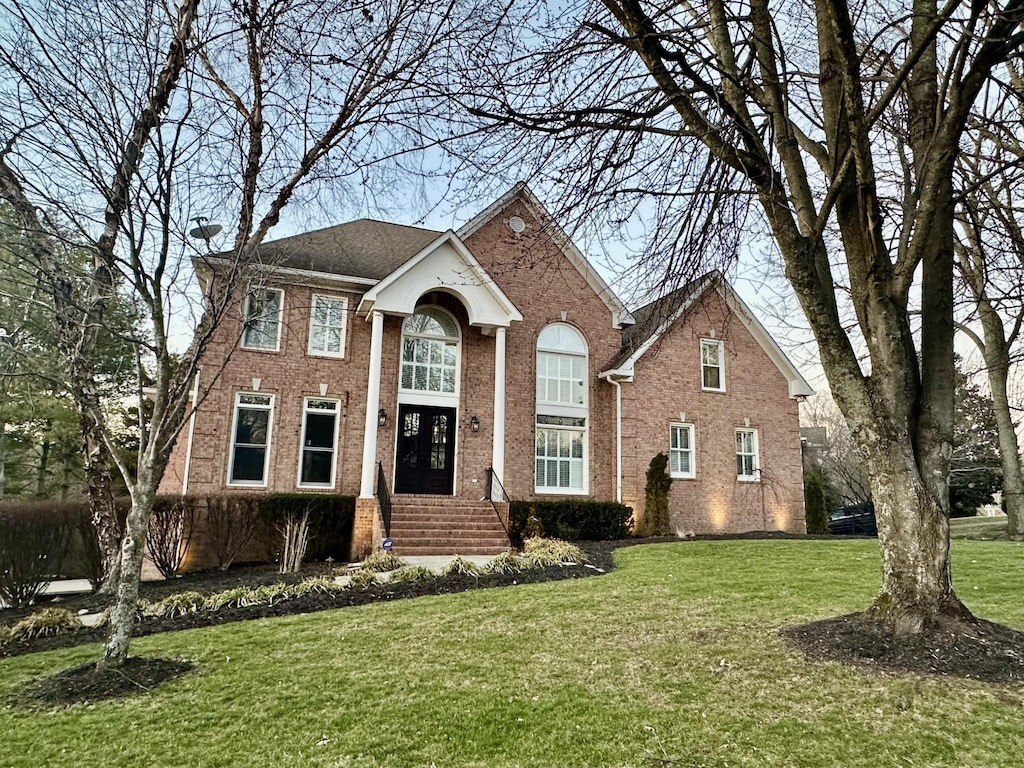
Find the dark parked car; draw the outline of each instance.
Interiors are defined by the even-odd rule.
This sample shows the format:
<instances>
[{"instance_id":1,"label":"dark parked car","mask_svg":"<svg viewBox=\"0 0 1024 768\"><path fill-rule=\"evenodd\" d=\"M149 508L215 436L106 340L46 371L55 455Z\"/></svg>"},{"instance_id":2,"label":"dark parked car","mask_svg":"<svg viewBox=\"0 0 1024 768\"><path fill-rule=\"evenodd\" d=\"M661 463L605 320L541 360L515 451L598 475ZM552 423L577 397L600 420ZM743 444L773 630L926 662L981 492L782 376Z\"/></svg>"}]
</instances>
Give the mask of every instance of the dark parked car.
<instances>
[{"instance_id":1,"label":"dark parked car","mask_svg":"<svg viewBox=\"0 0 1024 768\"><path fill-rule=\"evenodd\" d=\"M877 536L877 529L873 504L869 502L847 506L836 509L829 516L829 533L835 535L854 535Z\"/></svg>"}]
</instances>

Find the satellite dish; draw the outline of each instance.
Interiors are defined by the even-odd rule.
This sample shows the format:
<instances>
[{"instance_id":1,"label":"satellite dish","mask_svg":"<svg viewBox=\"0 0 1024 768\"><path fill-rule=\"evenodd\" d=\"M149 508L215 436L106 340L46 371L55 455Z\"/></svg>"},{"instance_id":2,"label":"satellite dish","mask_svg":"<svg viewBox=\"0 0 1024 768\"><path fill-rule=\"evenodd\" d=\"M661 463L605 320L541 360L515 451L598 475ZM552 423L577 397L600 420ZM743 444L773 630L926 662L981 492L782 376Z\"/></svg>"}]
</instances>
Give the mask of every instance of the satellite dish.
<instances>
[{"instance_id":1,"label":"satellite dish","mask_svg":"<svg viewBox=\"0 0 1024 768\"><path fill-rule=\"evenodd\" d=\"M188 233L193 238L208 241L222 231L222 226L218 224L210 224L207 217L196 217L194 220L198 225Z\"/></svg>"}]
</instances>

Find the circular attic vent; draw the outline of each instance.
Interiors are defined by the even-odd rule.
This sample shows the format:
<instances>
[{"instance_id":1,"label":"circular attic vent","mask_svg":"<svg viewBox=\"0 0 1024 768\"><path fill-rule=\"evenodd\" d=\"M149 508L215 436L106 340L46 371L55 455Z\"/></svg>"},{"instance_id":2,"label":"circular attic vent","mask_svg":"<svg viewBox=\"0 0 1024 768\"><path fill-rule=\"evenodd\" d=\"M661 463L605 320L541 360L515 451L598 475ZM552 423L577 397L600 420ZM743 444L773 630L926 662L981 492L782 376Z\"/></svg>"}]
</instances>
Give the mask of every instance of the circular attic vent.
<instances>
[{"instance_id":1,"label":"circular attic vent","mask_svg":"<svg viewBox=\"0 0 1024 768\"><path fill-rule=\"evenodd\" d=\"M527 226L525 220L519 216L513 216L507 220L507 225L512 232L516 234L520 234L526 230Z\"/></svg>"}]
</instances>

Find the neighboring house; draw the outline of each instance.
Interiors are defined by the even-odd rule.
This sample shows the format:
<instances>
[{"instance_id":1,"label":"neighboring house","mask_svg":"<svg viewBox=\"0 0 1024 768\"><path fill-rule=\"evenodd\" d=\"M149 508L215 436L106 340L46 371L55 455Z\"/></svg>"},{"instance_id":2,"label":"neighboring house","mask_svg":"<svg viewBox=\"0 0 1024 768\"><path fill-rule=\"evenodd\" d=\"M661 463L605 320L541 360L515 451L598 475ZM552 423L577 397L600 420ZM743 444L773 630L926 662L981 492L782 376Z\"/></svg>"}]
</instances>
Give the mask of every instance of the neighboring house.
<instances>
[{"instance_id":1,"label":"neighboring house","mask_svg":"<svg viewBox=\"0 0 1024 768\"><path fill-rule=\"evenodd\" d=\"M631 315L525 186L518 185L458 231L437 232L365 219L264 244L259 255L268 268L265 282L241 300L238 318L221 325L206 354L203 375L218 374L215 387L177 443L161 491L206 494L238 491L325 492L357 495L356 549L366 551L390 531L397 552L496 551L508 546L490 501L578 498L623 501L642 516L646 466L658 452L667 452L674 481L669 510L678 531L804 530L797 398L812 393L807 384L718 272L706 276ZM377 497L394 501L387 531Z\"/></svg>"}]
</instances>

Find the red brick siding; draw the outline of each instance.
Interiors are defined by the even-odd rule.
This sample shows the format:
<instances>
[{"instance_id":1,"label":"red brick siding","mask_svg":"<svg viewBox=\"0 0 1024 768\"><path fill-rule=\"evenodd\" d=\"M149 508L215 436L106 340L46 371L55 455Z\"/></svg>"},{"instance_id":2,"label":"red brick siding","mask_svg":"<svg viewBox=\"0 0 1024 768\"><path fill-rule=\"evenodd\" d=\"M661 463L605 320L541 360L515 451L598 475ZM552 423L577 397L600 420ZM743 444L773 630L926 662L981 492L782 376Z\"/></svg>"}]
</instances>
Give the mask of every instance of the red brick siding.
<instances>
[{"instance_id":1,"label":"red brick siding","mask_svg":"<svg viewBox=\"0 0 1024 768\"><path fill-rule=\"evenodd\" d=\"M670 497L670 516L676 529L698 533L721 531L780 530L804 532L801 461L797 401L789 397L787 380L717 293L712 292L636 363L634 383L622 383L624 499L641 517L647 464L659 452L669 453L670 423L678 423L684 411L687 423L695 424L696 452L696 479L674 479ZM762 482L743 482L736 479L735 429L744 427L745 417L758 432ZM700 340L714 336L724 342L726 393L701 391Z\"/></svg>"},{"instance_id":2,"label":"red brick siding","mask_svg":"<svg viewBox=\"0 0 1024 768\"><path fill-rule=\"evenodd\" d=\"M517 199L466 240L469 247L491 277L522 313L524 322L514 324L507 334L507 404L505 469L503 482L512 499L556 498L549 494L534 494L534 448L536 393L536 346L538 334L548 323L565 321L580 330L588 345L588 379L589 427L587 495L601 499L615 498L615 436L614 393L610 386L596 377L617 354L621 343L620 332L612 327L612 313L546 233L527 207ZM520 216L529 224L526 231L517 236L504 223L512 216Z\"/></svg>"}]
</instances>

